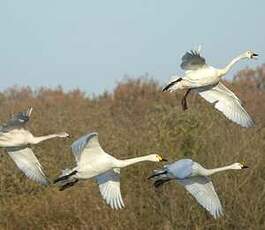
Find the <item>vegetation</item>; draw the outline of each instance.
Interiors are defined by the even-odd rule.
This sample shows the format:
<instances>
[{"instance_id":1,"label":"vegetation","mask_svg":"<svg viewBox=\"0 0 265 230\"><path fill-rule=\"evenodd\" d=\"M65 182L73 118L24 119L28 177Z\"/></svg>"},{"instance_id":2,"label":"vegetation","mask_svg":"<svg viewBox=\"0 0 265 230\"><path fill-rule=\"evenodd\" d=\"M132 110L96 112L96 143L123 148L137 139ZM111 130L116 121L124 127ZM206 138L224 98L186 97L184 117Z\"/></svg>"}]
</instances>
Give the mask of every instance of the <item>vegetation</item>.
<instances>
[{"instance_id":1,"label":"vegetation","mask_svg":"<svg viewBox=\"0 0 265 230\"><path fill-rule=\"evenodd\" d=\"M191 158L210 168L243 161L251 168L244 171L234 171L216 175L213 180L224 208L225 216L215 221L182 187L171 182L156 191L147 179L153 169L161 167L160 163L143 163L124 169L122 176L122 193L126 207L122 210L116 211L110 209L101 198L96 183L91 180L81 182L73 188L61 192L53 185L44 188L25 178L5 152L1 149L0 162L1 173L0 180L0 229L195 229L265 229L265 157L264 153L265 145L265 103L265 65L253 70L247 69L237 74L233 83L226 82L232 90L244 101L246 109L256 120L256 128L245 129L231 122L195 94L188 98L189 109L183 113L180 104L180 95L161 93L160 85L151 80L127 80L118 84L113 92L92 97L88 97L78 90L65 92L61 89L41 89L34 91L29 88L16 88L8 89L0 95L0 122L5 121L11 114L30 106L34 108L28 128L36 135L41 135L59 131L67 131L73 137L67 140L57 139L32 147L51 180L59 174L61 169L73 166L74 160L69 147L74 140L89 131L97 131L102 145L106 151L121 159L152 153L161 153L165 157L172 161L182 158Z\"/></svg>"}]
</instances>

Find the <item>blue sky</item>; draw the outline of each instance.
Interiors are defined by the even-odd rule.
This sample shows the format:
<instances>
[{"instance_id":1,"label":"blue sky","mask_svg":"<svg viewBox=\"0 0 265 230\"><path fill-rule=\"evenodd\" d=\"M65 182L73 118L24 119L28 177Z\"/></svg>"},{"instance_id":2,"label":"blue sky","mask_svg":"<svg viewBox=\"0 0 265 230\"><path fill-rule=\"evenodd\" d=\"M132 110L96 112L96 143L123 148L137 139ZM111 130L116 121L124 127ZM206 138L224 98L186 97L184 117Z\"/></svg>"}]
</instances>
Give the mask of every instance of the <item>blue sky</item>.
<instances>
[{"instance_id":1,"label":"blue sky","mask_svg":"<svg viewBox=\"0 0 265 230\"><path fill-rule=\"evenodd\" d=\"M208 0L202 1L158 1L136 0L132 1L118 0L110 1L68 0L48 0L44 1L30 0L1 0L0 5L0 75L1 79L0 90L14 85L21 86L29 85L33 87L46 86L54 87L60 85L67 89L80 88L88 93L100 93L106 90L111 90L126 74L135 77L148 73L163 84L169 79L170 75L182 72L179 66L181 56L187 50L202 44L203 48L202 54L207 58L207 63L217 67L224 66L234 56L248 49L252 49L260 54L259 61L246 61L238 65L230 75L231 76L238 70L246 66L254 67L265 62L265 32L263 28L265 19L265 1L254 0L250 1L212 1Z\"/></svg>"}]
</instances>

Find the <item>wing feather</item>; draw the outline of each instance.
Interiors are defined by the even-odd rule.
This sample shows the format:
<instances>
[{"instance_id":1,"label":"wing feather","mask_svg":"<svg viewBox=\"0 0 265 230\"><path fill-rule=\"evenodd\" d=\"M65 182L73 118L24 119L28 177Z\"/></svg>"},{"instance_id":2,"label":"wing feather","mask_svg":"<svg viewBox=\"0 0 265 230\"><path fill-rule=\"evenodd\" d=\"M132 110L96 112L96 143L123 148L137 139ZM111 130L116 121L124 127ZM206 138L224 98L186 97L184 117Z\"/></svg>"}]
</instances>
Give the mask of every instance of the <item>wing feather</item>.
<instances>
[{"instance_id":1,"label":"wing feather","mask_svg":"<svg viewBox=\"0 0 265 230\"><path fill-rule=\"evenodd\" d=\"M31 149L32 148L26 147L22 148L7 148L7 151L9 155L14 161L19 169L29 178L34 181L43 185L48 185L49 183L48 179L47 178L42 169L42 167L38 160Z\"/></svg>"},{"instance_id":2,"label":"wing feather","mask_svg":"<svg viewBox=\"0 0 265 230\"><path fill-rule=\"evenodd\" d=\"M31 113L33 108L31 107L26 110L27 111L19 112L15 115L6 123L1 126L0 129L1 132L7 132L13 129L20 128L28 122L30 118Z\"/></svg>"},{"instance_id":3,"label":"wing feather","mask_svg":"<svg viewBox=\"0 0 265 230\"><path fill-rule=\"evenodd\" d=\"M177 180L180 184L184 186L187 191L197 200L199 204L203 206L214 218L217 218L223 215L222 206L217 194L216 193L213 185L211 181L208 177L200 176L196 177L192 177L187 179L180 180Z\"/></svg>"},{"instance_id":4,"label":"wing feather","mask_svg":"<svg viewBox=\"0 0 265 230\"><path fill-rule=\"evenodd\" d=\"M96 180L99 186L100 192L103 198L106 202L109 205L114 209L120 209L124 207L124 203L121 195L120 186L120 175L119 170L110 170L100 175L96 176Z\"/></svg>"},{"instance_id":5,"label":"wing feather","mask_svg":"<svg viewBox=\"0 0 265 230\"><path fill-rule=\"evenodd\" d=\"M101 154L106 154L102 148L101 147L98 140L98 134L95 132L91 133L86 134L88 135L83 136L77 140L71 145L72 151L74 155L75 159L78 164L83 163L90 162Z\"/></svg>"},{"instance_id":6,"label":"wing feather","mask_svg":"<svg viewBox=\"0 0 265 230\"><path fill-rule=\"evenodd\" d=\"M243 107L241 102L239 98L231 91L220 82L214 87L210 88L204 88L196 89L196 90L199 94L201 96L210 103L214 104L215 108L220 111L229 119L245 128L249 128L254 126L254 122L250 116Z\"/></svg>"},{"instance_id":7,"label":"wing feather","mask_svg":"<svg viewBox=\"0 0 265 230\"><path fill-rule=\"evenodd\" d=\"M182 56L182 61L181 65L180 65L182 69L187 70L196 70L200 68L201 68L206 65L206 63L205 58L204 58L200 55L199 51L193 50L189 51L191 52L186 52L185 55Z\"/></svg>"}]
</instances>

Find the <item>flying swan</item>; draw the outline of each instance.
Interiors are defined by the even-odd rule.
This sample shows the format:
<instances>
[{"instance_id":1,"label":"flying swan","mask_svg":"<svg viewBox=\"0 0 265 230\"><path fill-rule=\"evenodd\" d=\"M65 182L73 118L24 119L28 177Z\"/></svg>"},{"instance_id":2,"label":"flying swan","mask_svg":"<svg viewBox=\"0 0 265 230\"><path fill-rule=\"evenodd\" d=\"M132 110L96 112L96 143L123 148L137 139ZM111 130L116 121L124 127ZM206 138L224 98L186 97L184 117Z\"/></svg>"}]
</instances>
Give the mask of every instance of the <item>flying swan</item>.
<instances>
[{"instance_id":1,"label":"flying swan","mask_svg":"<svg viewBox=\"0 0 265 230\"><path fill-rule=\"evenodd\" d=\"M117 159L112 156L104 151L101 147L98 140L98 134L94 132L86 135L80 138L73 143L71 147L76 161L77 166L72 169L67 169L62 171L62 175L55 180L54 179L54 183L58 183L61 191L67 188L72 186L80 180L78 179L83 179L95 178L99 186L100 193L105 201L109 205L114 209L120 209L124 207L124 203L121 195L120 186L120 169L139 162L148 161L156 162L167 161L157 154L153 154L145 156L130 159L122 160Z\"/></svg>"},{"instance_id":2,"label":"flying swan","mask_svg":"<svg viewBox=\"0 0 265 230\"><path fill-rule=\"evenodd\" d=\"M158 170L154 170L153 174L148 179L154 179L154 186L158 187L171 180L176 180L180 185L184 186L187 191L193 196L194 196L198 203L204 207L214 218L218 218L219 216L223 215L223 212L221 204L217 194L216 193L213 184L208 176L209 176L218 172L229 170L239 170L244 169L248 167L240 163L236 163L223 167L211 169L207 169L203 167L198 163L190 159L182 159L170 164L165 165L162 169Z\"/></svg>"},{"instance_id":3,"label":"flying swan","mask_svg":"<svg viewBox=\"0 0 265 230\"><path fill-rule=\"evenodd\" d=\"M214 104L215 108L223 113L227 118L240 125L247 128L254 126L254 123L252 119L243 107L241 102L239 98L231 91L220 82L221 78L228 73L234 64L243 59L252 59L259 55L251 51L247 51L238 56L231 61L226 67L222 69L218 69L207 65L205 59L200 54L200 50L192 50L186 53L182 58L181 68L185 70L184 76L172 76L172 80L163 88L163 91L173 92L179 89L185 89L187 90L181 101L183 110L187 110L187 103L186 99L191 90L195 91L207 101L212 104Z\"/></svg>"},{"instance_id":4,"label":"flying swan","mask_svg":"<svg viewBox=\"0 0 265 230\"><path fill-rule=\"evenodd\" d=\"M49 139L57 137L68 137L69 135L65 132L43 136L36 137L32 135L30 131L24 129L24 125L29 121L32 110L31 106L27 111L17 113L16 115L11 118L8 122L1 125L0 128L0 147L5 148L10 157L12 158L17 166L27 177L36 182L45 185L49 184L48 180L42 169L42 167L29 145L36 144Z\"/></svg>"}]
</instances>

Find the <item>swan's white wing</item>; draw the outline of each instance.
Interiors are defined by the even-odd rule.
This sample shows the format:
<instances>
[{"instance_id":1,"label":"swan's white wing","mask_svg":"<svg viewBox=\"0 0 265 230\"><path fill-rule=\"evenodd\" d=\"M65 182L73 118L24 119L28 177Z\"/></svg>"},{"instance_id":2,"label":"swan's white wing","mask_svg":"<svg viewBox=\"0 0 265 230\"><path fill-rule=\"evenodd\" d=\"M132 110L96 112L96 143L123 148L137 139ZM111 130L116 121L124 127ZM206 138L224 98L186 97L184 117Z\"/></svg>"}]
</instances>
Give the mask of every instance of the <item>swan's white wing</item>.
<instances>
[{"instance_id":1,"label":"swan's white wing","mask_svg":"<svg viewBox=\"0 0 265 230\"><path fill-rule=\"evenodd\" d=\"M206 100L209 102L214 104L215 108L223 113L227 118L240 125L244 127L249 128L254 126L254 122L250 116L243 107L238 97L231 91L220 82L214 87L205 89L201 88L195 90L199 93L200 97L201 96Z\"/></svg>"},{"instance_id":2,"label":"swan's white wing","mask_svg":"<svg viewBox=\"0 0 265 230\"><path fill-rule=\"evenodd\" d=\"M42 167L38 160L31 149L31 148L26 147L24 148L7 148L7 151L9 155L14 161L19 169L24 172L25 175L32 180L36 182L44 185L48 185L50 183L49 182L47 178L42 169Z\"/></svg>"},{"instance_id":3,"label":"swan's white wing","mask_svg":"<svg viewBox=\"0 0 265 230\"><path fill-rule=\"evenodd\" d=\"M106 154L102 148L101 147L98 140L98 134L94 132L81 137L77 140L71 145L72 151L74 155L75 159L77 163L84 162L82 163L89 162L90 162L97 158L99 155Z\"/></svg>"},{"instance_id":4,"label":"swan's white wing","mask_svg":"<svg viewBox=\"0 0 265 230\"><path fill-rule=\"evenodd\" d=\"M5 124L1 125L0 130L2 132L7 132L13 129L20 128L28 122L30 118L31 113L33 108L31 107L26 110L28 111L19 112L15 115L7 122Z\"/></svg>"},{"instance_id":5,"label":"swan's white wing","mask_svg":"<svg viewBox=\"0 0 265 230\"><path fill-rule=\"evenodd\" d=\"M205 66L206 64L206 63L205 59L201 56L200 55L199 50L191 50L190 52L186 52L185 55L182 56L182 61L181 65L180 65L182 69L187 70L196 70Z\"/></svg>"},{"instance_id":6,"label":"swan's white wing","mask_svg":"<svg viewBox=\"0 0 265 230\"><path fill-rule=\"evenodd\" d=\"M222 215L223 215L222 207L219 199L216 193L213 185L209 178L202 176L197 176L199 177L194 177L187 179L182 180L178 180L178 182L184 186L189 193L193 195L198 202L199 203L207 210L209 211L211 215L215 218L217 218Z\"/></svg>"},{"instance_id":7,"label":"swan's white wing","mask_svg":"<svg viewBox=\"0 0 265 230\"><path fill-rule=\"evenodd\" d=\"M120 186L120 170L116 168L114 172L114 170L110 170L100 175L96 176L96 179L99 186L100 192L103 198L106 202L109 205L114 209L120 209L124 207L125 206L121 195Z\"/></svg>"}]
</instances>

